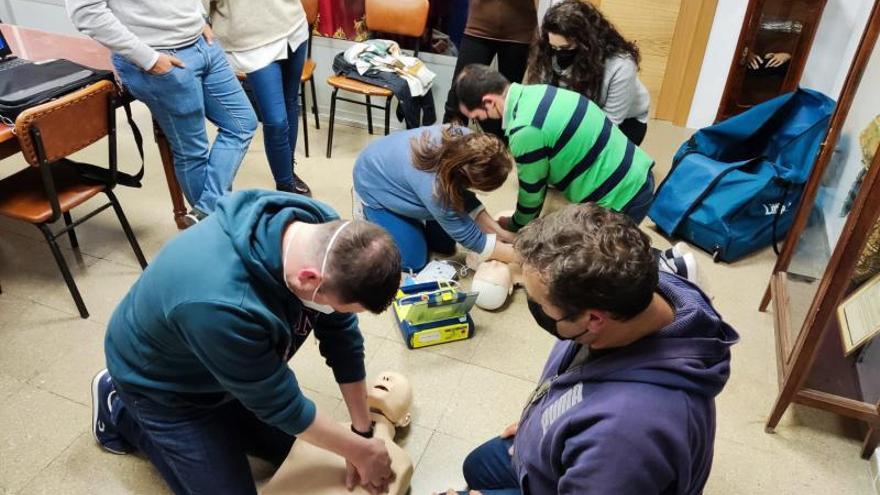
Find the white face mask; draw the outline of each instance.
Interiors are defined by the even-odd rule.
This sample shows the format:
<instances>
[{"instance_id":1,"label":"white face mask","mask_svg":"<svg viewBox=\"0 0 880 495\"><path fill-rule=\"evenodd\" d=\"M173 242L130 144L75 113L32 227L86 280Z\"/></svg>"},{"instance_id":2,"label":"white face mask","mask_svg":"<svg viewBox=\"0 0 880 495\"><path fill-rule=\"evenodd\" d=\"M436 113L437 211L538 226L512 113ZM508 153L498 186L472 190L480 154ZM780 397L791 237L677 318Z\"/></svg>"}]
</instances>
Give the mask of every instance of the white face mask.
<instances>
[{"instance_id":1,"label":"white face mask","mask_svg":"<svg viewBox=\"0 0 880 495\"><path fill-rule=\"evenodd\" d=\"M324 314L330 314L335 311L333 307L329 305L316 303L315 300L318 291L323 283L323 279L315 289L310 300L306 300L300 299L304 306ZM337 237L351 222L347 221L335 231L331 237L323 256L320 274L323 277L328 260L328 256ZM297 232L295 230L290 235L285 246L283 255L282 266L284 273L283 277L285 284L290 291L295 293L288 283L286 276L286 264L291 243ZM300 224L296 222L292 228L298 229Z\"/></svg>"}]
</instances>

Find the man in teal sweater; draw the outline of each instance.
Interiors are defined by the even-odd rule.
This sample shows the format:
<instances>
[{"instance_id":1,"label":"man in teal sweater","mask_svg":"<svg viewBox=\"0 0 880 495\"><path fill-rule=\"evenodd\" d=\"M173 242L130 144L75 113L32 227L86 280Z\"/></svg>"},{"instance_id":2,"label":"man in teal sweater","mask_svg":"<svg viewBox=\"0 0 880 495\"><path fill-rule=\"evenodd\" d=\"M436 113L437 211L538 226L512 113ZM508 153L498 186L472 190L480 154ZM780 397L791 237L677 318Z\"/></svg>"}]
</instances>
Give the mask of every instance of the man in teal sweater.
<instances>
[{"instance_id":1,"label":"man in teal sweater","mask_svg":"<svg viewBox=\"0 0 880 495\"><path fill-rule=\"evenodd\" d=\"M481 64L471 64L463 70L455 84L461 112L473 120L502 119L502 127L517 165L519 189L516 211L511 219L502 221L509 230L517 231L541 213L548 186L559 190L570 203L592 202L626 214L638 223L644 218L653 198L653 159L624 136L595 103L575 92L546 85L522 85L510 82L497 71Z\"/></svg>"},{"instance_id":2,"label":"man in teal sweater","mask_svg":"<svg viewBox=\"0 0 880 495\"><path fill-rule=\"evenodd\" d=\"M369 222L343 221L325 204L297 195L254 190L239 192L219 201L216 213L168 242L118 306L109 323L105 343L108 368L93 379L93 433L100 446L117 454L139 449L149 458L175 493L256 494L246 455L256 455L278 465L285 459L295 438L312 443L348 459L348 485L362 484L373 493L380 493L394 477L384 442L373 438L366 399L363 339L354 313L362 311L381 312L389 305L399 285L400 256L389 234ZM321 351L338 383L352 419L351 431L340 426L303 394L288 363L313 330Z\"/></svg>"}]
</instances>

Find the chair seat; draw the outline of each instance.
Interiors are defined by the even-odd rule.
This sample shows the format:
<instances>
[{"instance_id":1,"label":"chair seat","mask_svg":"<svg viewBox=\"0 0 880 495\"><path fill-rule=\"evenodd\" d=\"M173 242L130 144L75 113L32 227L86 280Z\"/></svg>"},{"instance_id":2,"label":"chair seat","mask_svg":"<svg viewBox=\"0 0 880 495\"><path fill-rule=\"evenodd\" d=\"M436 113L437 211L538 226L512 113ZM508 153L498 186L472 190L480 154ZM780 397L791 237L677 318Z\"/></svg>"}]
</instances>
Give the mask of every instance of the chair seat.
<instances>
[{"instance_id":1,"label":"chair seat","mask_svg":"<svg viewBox=\"0 0 880 495\"><path fill-rule=\"evenodd\" d=\"M305 60L302 72L301 78L301 82L306 82L312 79L316 65L314 61L310 58Z\"/></svg>"},{"instance_id":2,"label":"chair seat","mask_svg":"<svg viewBox=\"0 0 880 495\"><path fill-rule=\"evenodd\" d=\"M356 93L372 96L378 96L389 97L393 95L392 91L383 87L369 84L343 76L332 76L327 79L328 84L336 88Z\"/></svg>"},{"instance_id":3,"label":"chair seat","mask_svg":"<svg viewBox=\"0 0 880 495\"><path fill-rule=\"evenodd\" d=\"M35 224L47 222L52 218L52 207L44 190L38 167L29 167L0 181L0 215L18 219ZM57 164L52 166L53 176L62 212L67 212L105 190L105 185L81 177L73 165L67 164Z\"/></svg>"}]
</instances>

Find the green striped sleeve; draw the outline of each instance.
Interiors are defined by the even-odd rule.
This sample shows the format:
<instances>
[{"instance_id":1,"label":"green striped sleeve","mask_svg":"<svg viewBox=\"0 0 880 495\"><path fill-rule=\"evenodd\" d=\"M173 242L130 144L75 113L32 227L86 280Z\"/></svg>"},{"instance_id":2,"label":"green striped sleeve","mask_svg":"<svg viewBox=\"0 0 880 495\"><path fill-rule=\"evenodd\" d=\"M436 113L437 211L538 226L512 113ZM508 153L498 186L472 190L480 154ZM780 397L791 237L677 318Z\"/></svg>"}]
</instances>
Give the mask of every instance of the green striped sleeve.
<instances>
[{"instance_id":1,"label":"green striped sleeve","mask_svg":"<svg viewBox=\"0 0 880 495\"><path fill-rule=\"evenodd\" d=\"M545 199L547 180L550 166L548 157L549 151L544 145L543 135L540 129L530 126L525 126L510 136L509 145L517 165L517 171L519 182L519 187L516 210L510 226L511 230L516 231L539 215Z\"/></svg>"}]
</instances>

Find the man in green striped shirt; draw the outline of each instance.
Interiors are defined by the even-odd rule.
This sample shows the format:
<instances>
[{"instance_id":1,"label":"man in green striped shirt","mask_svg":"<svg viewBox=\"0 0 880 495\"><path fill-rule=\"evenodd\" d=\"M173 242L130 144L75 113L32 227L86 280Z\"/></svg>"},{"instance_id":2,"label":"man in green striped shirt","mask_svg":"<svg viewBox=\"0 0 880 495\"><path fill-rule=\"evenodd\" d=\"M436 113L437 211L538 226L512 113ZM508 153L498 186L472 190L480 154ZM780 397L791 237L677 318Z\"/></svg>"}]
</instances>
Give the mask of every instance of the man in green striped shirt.
<instances>
[{"instance_id":1,"label":"man in green striped shirt","mask_svg":"<svg viewBox=\"0 0 880 495\"><path fill-rule=\"evenodd\" d=\"M628 215L638 224L646 215L653 198L653 160L649 155L629 141L596 104L578 93L552 86L512 84L497 71L481 64L472 64L464 68L456 82L461 112L473 120L502 119L502 127L517 165L519 189L515 215L506 223L509 230L517 231L540 214L548 187L556 188L572 203L592 202Z\"/></svg>"}]
</instances>

